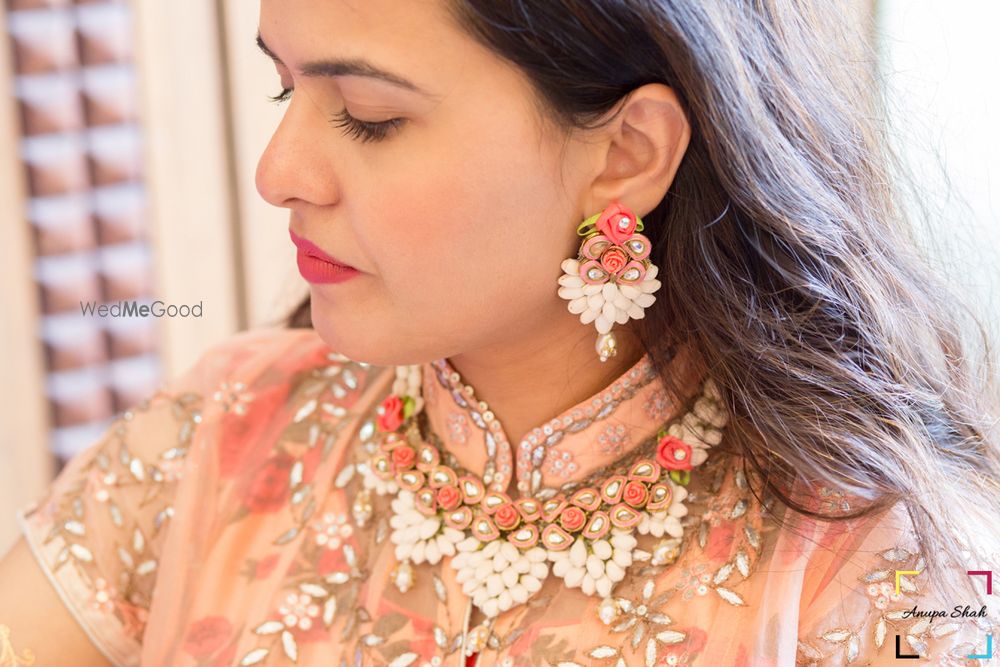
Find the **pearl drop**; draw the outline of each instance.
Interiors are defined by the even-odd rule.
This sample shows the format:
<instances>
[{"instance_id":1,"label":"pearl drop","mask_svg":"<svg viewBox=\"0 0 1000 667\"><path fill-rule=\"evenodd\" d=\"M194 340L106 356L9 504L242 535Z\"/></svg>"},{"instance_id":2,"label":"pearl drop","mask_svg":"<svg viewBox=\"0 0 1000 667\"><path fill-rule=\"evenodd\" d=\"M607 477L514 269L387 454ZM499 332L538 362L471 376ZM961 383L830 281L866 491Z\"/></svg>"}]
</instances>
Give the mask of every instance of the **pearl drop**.
<instances>
[{"instance_id":1,"label":"pearl drop","mask_svg":"<svg viewBox=\"0 0 1000 667\"><path fill-rule=\"evenodd\" d=\"M602 361L606 361L607 359L616 355L617 349L617 342L613 333L607 333L598 336L595 346L597 352Z\"/></svg>"}]
</instances>

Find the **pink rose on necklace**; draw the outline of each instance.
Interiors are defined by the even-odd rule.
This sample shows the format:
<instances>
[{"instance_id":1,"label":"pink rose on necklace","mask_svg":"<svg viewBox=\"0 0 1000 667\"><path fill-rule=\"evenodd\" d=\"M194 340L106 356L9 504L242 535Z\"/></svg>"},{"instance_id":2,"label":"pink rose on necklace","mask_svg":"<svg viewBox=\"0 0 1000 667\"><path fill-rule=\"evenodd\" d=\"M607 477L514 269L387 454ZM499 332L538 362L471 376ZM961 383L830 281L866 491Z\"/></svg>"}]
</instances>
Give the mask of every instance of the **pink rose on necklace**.
<instances>
[{"instance_id":1,"label":"pink rose on necklace","mask_svg":"<svg viewBox=\"0 0 1000 667\"><path fill-rule=\"evenodd\" d=\"M600 260L603 268L610 274L616 274L628 263L629 259L625 253L618 246L612 246L603 253Z\"/></svg>"},{"instance_id":2,"label":"pink rose on necklace","mask_svg":"<svg viewBox=\"0 0 1000 667\"><path fill-rule=\"evenodd\" d=\"M406 470L413 467L416 457L416 452L410 445L400 445L393 449L391 453L394 466L399 470Z\"/></svg>"},{"instance_id":3,"label":"pink rose on necklace","mask_svg":"<svg viewBox=\"0 0 1000 667\"><path fill-rule=\"evenodd\" d=\"M564 509L559 516L559 523L566 531L575 531L581 528L587 516L579 507L571 506Z\"/></svg>"},{"instance_id":4,"label":"pink rose on necklace","mask_svg":"<svg viewBox=\"0 0 1000 667\"><path fill-rule=\"evenodd\" d=\"M667 435L661 439L658 445L656 456L656 460L660 465L669 470L689 470L692 468L691 459L692 450L690 445L673 436Z\"/></svg>"},{"instance_id":5,"label":"pink rose on necklace","mask_svg":"<svg viewBox=\"0 0 1000 667\"><path fill-rule=\"evenodd\" d=\"M403 421L403 417L404 405L402 399L397 395L391 394L383 400L381 407L382 412L378 418L378 426L381 431L394 431L399 428Z\"/></svg>"},{"instance_id":6,"label":"pink rose on necklace","mask_svg":"<svg viewBox=\"0 0 1000 667\"><path fill-rule=\"evenodd\" d=\"M503 503L497 510L494 516L494 521L499 528L506 530L510 530L518 525L520 518L520 514L512 503Z\"/></svg>"},{"instance_id":7,"label":"pink rose on necklace","mask_svg":"<svg viewBox=\"0 0 1000 667\"><path fill-rule=\"evenodd\" d=\"M450 484L442 487L438 490L436 497L438 503L444 510L449 511L454 509L461 504L461 495L459 489L455 486Z\"/></svg>"},{"instance_id":8,"label":"pink rose on necklace","mask_svg":"<svg viewBox=\"0 0 1000 667\"><path fill-rule=\"evenodd\" d=\"M642 507L645 503L648 497L648 492L645 486L640 481L632 480L626 484L623 494L623 501L633 507Z\"/></svg>"}]
</instances>

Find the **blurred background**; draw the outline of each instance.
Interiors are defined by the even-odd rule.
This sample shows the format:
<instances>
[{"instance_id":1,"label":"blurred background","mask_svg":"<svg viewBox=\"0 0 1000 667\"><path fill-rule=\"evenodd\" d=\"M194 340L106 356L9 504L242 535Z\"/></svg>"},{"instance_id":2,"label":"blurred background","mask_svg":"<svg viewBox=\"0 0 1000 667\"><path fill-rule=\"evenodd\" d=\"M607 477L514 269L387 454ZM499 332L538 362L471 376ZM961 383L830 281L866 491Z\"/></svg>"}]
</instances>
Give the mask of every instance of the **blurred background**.
<instances>
[{"instance_id":1,"label":"blurred background","mask_svg":"<svg viewBox=\"0 0 1000 667\"><path fill-rule=\"evenodd\" d=\"M6 208L0 227L0 370L0 554L17 536L14 510L39 497L67 459L96 440L113 419L192 363L205 348L241 330L276 323L306 293L287 234L287 211L263 203L254 186L255 165L280 117L281 109L266 99L281 89L272 63L256 49L257 2L239 0L0 0L0 194ZM972 0L938 3L926 0L830 0L839 3L876 55L858 54L889 104L894 140L918 178L912 186L926 204L918 234L942 270L962 291L994 333L1000 317L1000 217L997 213L1000 141L1000 92L988 84L1000 59L1000 46L991 33L1000 22L1000 6ZM105 317L84 313L80 304L154 303L200 307L200 317Z\"/></svg>"}]
</instances>

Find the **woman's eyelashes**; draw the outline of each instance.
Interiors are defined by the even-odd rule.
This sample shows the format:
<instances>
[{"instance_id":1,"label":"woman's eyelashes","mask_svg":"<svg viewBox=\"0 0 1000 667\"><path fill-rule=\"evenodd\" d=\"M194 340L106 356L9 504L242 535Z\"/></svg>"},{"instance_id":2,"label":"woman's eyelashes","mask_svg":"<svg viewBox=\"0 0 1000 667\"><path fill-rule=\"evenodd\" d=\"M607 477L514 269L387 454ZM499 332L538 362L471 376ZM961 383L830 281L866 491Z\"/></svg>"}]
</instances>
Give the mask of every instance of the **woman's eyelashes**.
<instances>
[{"instance_id":1,"label":"woman's eyelashes","mask_svg":"<svg viewBox=\"0 0 1000 667\"><path fill-rule=\"evenodd\" d=\"M398 118L380 122L370 122L357 119L350 115L346 108L330 117L329 121L333 126L342 128L346 135L355 137L363 142L376 141L381 141L405 122L405 119ZM284 87L278 95L268 97L268 99L280 105L291 98L293 89Z\"/></svg>"}]
</instances>

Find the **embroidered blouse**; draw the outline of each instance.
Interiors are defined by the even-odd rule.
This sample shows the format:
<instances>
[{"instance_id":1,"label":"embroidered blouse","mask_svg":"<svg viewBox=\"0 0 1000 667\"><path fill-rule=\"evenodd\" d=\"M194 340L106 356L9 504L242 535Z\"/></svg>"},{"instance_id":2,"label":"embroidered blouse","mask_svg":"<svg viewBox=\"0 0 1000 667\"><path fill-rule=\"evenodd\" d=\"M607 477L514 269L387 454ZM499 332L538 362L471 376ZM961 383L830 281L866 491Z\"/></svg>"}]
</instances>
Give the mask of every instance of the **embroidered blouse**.
<instances>
[{"instance_id":1,"label":"embroidered blouse","mask_svg":"<svg viewBox=\"0 0 1000 667\"><path fill-rule=\"evenodd\" d=\"M121 414L101 438L66 464L44 497L17 512L20 525L39 563L71 613L114 666L228 667L238 665L320 665L463 666L469 601L446 558L413 566L415 581L405 593L394 585L389 495L379 495L365 469L379 403L392 389L394 371L348 360L329 348L313 330L262 329L241 333L205 352L197 363L135 408ZM713 453L692 473L681 545L667 548L654 534L636 535L647 561L633 563L605 603L549 575L533 598L498 615L477 664L511 667L593 665L822 666L919 664L983 665L994 617L928 618L913 611L950 610L963 601L938 599L930 592L907 513L900 505L878 516L842 523L795 519L777 525L781 511L770 497L756 498L739 456ZM533 488L554 489L627 466L676 410L646 356L603 390L535 428L519 443L509 442L500 422L445 359L423 365L424 412L431 428L463 468L527 496ZM844 498L822 490L817 505L841 506Z\"/></svg>"}]
</instances>

